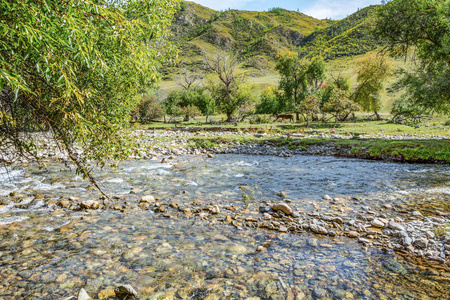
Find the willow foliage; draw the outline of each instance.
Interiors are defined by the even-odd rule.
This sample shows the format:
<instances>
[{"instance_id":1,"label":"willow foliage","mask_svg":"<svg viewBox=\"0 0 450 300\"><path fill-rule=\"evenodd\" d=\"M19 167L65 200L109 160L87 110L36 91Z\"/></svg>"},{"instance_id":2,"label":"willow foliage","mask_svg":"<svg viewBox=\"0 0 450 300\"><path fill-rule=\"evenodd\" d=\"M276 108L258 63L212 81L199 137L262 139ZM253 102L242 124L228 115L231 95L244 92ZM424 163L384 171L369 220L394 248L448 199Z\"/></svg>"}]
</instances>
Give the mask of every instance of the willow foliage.
<instances>
[{"instance_id":1,"label":"willow foliage","mask_svg":"<svg viewBox=\"0 0 450 300\"><path fill-rule=\"evenodd\" d=\"M131 147L119 133L129 120L130 113L136 104L138 93L156 81L158 67L161 62L171 58L175 53L174 48L164 41L178 0L110 0L106 1L90 0L0 0L0 155L10 149L15 149L16 153L36 155L38 146L30 131L47 131L58 145L76 163L78 171L89 178L94 163L104 167L106 162L127 157ZM80 146L81 151L76 151L75 145Z\"/></svg>"}]
</instances>

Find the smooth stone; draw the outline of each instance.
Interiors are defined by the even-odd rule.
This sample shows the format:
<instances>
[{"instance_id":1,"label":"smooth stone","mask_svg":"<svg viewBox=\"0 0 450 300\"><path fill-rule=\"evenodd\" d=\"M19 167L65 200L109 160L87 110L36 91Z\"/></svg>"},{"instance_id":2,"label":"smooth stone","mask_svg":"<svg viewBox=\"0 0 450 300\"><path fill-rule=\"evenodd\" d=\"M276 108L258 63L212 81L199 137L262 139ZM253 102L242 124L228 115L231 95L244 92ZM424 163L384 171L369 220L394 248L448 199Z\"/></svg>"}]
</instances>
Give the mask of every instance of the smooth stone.
<instances>
[{"instance_id":1,"label":"smooth stone","mask_svg":"<svg viewBox=\"0 0 450 300\"><path fill-rule=\"evenodd\" d=\"M412 216L417 217L422 217L422 215L420 211L413 211L412 214Z\"/></svg>"},{"instance_id":2,"label":"smooth stone","mask_svg":"<svg viewBox=\"0 0 450 300\"><path fill-rule=\"evenodd\" d=\"M399 231L405 231L405 230L404 226L401 225L395 222L391 222L393 221L389 222L388 227L391 229Z\"/></svg>"},{"instance_id":3,"label":"smooth stone","mask_svg":"<svg viewBox=\"0 0 450 300\"><path fill-rule=\"evenodd\" d=\"M143 196L140 200L140 202L151 203L155 202L156 201L154 197L151 195L145 195L147 196Z\"/></svg>"},{"instance_id":4,"label":"smooth stone","mask_svg":"<svg viewBox=\"0 0 450 300\"><path fill-rule=\"evenodd\" d=\"M371 224L373 227L382 228L385 226L384 223L376 218L371 222Z\"/></svg>"},{"instance_id":5,"label":"smooth stone","mask_svg":"<svg viewBox=\"0 0 450 300\"><path fill-rule=\"evenodd\" d=\"M358 232L354 231L350 231L347 235L349 236L347 237L354 238L359 238L359 236L360 236Z\"/></svg>"},{"instance_id":6,"label":"smooth stone","mask_svg":"<svg viewBox=\"0 0 450 300\"><path fill-rule=\"evenodd\" d=\"M137 293L131 285L127 284L125 285L121 285L119 286L114 290L117 297L121 300L130 299L134 299L138 297Z\"/></svg>"},{"instance_id":7,"label":"smooth stone","mask_svg":"<svg viewBox=\"0 0 450 300\"><path fill-rule=\"evenodd\" d=\"M237 254L244 254L248 252L248 249L243 245L235 245L229 248L230 253L231 252Z\"/></svg>"},{"instance_id":8,"label":"smooth stone","mask_svg":"<svg viewBox=\"0 0 450 300\"><path fill-rule=\"evenodd\" d=\"M317 247L318 245L318 240L314 238L308 240L308 245L313 247Z\"/></svg>"},{"instance_id":9,"label":"smooth stone","mask_svg":"<svg viewBox=\"0 0 450 300\"><path fill-rule=\"evenodd\" d=\"M212 210L210 210L212 214L219 214L220 212L220 208L216 205L215 205L210 209Z\"/></svg>"},{"instance_id":10,"label":"smooth stone","mask_svg":"<svg viewBox=\"0 0 450 300\"><path fill-rule=\"evenodd\" d=\"M261 245L257 247L256 250L258 252L263 252L267 251L267 248L263 246L261 246Z\"/></svg>"},{"instance_id":11,"label":"smooth stone","mask_svg":"<svg viewBox=\"0 0 450 300\"><path fill-rule=\"evenodd\" d=\"M314 233L320 234L324 234L324 235L328 234L328 230L324 227L316 224L310 224L309 227Z\"/></svg>"},{"instance_id":12,"label":"smooth stone","mask_svg":"<svg viewBox=\"0 0 450 300\"><path fill-rule=\"evenodd\" d=\"M283 226L280 226L278 230L280 232L287 232L288 231L287 227Z\"/></svg>"},{"instance_id":13,"label":"smooth stone","mask_svg":"<svg viewBox=\"0 0 450 300\"><path fill-rule=\"evenodd\" d=\"M360 237L358 240L359 243L368 244L372 243L371 242L370 240Z\"/></svg>"},{"instance_id":14,"label":"smooth stone","mask_svg":"<svg viewBox=\"0 0 450 300\"><path fill-rule=\"evenodd\" d=\"M281 203L274 204L271 208L273 209L271 210L277 211L281 210L282 211L287 215L291 215L293 212L292 208L284 202L279 202Z\"/></svg>"},{"instance_id":15,"label":"smooth stone","mask_svg":"<svg viewBox=\"0 0 450 300\"><path fill-rule=\"evenodd\" d=\"M99 202L97 201L91 200L87 200L80 203L80 207L84 209L98 209L99 207Z\"/></svg>"},{"instance_id":16,"label":"smooth stone","mask_svg":"<svg viewBox=\"0 0 450 300\"><path fill-rule=\"evenodd\" d=\"M262 213L266 213L271 211L271 208L267 206L261 206L263 207L259 207L260 212Z\"/></svg>"},{"instance_id":17,"label":"smooth stone","mask_svg":"<svg viewBox=\"0 0 450 300\"><path fill-rule=\"evenodd\" d=\"M91 299L89 295L87 293L83 288L81 288L78 294L77 300L87 300Z\"/></svg>"},{"instance_id":18,"label":"smooth stone","mask_svg":"<svg viewBox=\"0 0 450 300\"><path fill-rule=\"evenodd\" d=\"M332 221L338 223L339 224L343 224L343 222L342 218L338 217L336 217L332 219Z\"/></svg>"}]
</instances>

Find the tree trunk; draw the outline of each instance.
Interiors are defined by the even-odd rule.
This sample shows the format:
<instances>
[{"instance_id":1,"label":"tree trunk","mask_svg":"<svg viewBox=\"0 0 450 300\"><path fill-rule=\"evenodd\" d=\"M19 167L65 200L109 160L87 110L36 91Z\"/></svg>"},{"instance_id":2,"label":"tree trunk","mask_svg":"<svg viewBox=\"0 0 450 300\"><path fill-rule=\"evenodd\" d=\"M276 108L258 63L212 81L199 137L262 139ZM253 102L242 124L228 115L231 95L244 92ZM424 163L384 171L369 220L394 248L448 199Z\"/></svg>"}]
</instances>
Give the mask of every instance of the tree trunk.
<instances>
[{"instance_id":1,"label":"tree trunk","mask_svg":"<svg viewBox=\"0 0 450 300\"><path fill-rule=\"evenodd\" d=\"M232 116L232 112L227 112L227 122L232 122L233 118Z\"/></svg>"},{"instance_id":2,"label":"tree trunk","mask_svg":"<svg viewBox=\"0 0 450 300\"><path fill-rule=\"evenodd\" d=\"M373 112L375 113L376 118L378 121L381 120L381 116L379 115L377 111Z\"/></svg>"},{"instance_id":3,"label":"tree trunk","mask_svg":"<svg viewBox=\"0 0 450 300\"><path fill-rule=\"evenodd\" d=\"M189 115L186 115L183 121L185 122L189 122L190 119Z\"/></svg>"},{"instance_id":4,"label":"tree trunk","mask_svg":"<svg viewBox=\"0 0 450 300\"><path fill-rule=\"evenodd\" d=\"M296 121L299 122L300 121L299 116L299 112L296 112Z\"/></svg>"}]
</instances>

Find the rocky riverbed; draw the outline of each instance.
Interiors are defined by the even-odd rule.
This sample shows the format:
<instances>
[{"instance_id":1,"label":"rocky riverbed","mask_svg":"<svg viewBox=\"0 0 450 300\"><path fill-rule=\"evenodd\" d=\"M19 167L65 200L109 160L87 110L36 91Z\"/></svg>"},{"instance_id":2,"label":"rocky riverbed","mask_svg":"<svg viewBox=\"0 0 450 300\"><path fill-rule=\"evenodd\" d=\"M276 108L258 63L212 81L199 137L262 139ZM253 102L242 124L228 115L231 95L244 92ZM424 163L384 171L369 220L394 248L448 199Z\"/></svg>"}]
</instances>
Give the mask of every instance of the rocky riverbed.
<instances>
[{"instance_id":1,"label":"rocky riverbed","mask_svg":"<svg viewBox=\"0 0 450 300\"><path fill-rule=\"evenodd\" d=\"M281 146L274 142L259 143L257 139L252 143L233 142L232 140L238 138L246 139L253 138L280 138L309 139L313 138L330 139L351 139L356 137L351 135L327 134L320 132L314 132L302 134L289 134L277 133L273 134L257 133L247 130L225 131L219 127L214 131L191 131L180 129L170 130L134 130L127 133L136 143L136 147L130 159L146 159L158 157L162 155L176 155L210 153L226 153L260 155L290 156L297 154L349 157L357 157L349 147L336 146L332 143L312 144L305 148L290 149L286 146ZM47 133L32 133L39 148L36 156L41 160L60 160L67 161L67 154L58 147ZM408 134L388 135L380 134L359 135L357 139L408 140L428 140L432 139L439 140L448 140L450 136L428 135L412 135ZM225 135L231 140L216 147L196 147L192 140L196 138L220 138ZM0 162L7 163L26 163L35 158L18 157L14 151L5 151L0 157ZM74 152L79 154L83 151L79 148ZM386 156L387 160L392 159Z\"/></svg>"},{"instance_id":2,"label":"rocky riverbed","mask_svg":"<svg viewBox=\"0 0 450 300\"><path fill-rule=\"evenodd\" d=\"M324 144L311 146L306 149L290 149L270 144L224 144L218 147L193 147L192 137L221 137L221 132L135 131L138 146L134 157L115 170L105 170L96 174L102 187L112 195L108 200L72 171L52 161L65 158L48 140L39 156L49 165L47 170L31 162L10 156L11 165L0 174L0 279L0 297L6 299L48 299L90 296L96 299L119 299L131 296L121 296L120 287L130 285L142 299L277 299L441 299L450 293L450 219L447 214L449 210L449 167L444 165L405 165L307 155L338 155L347 150ZM236 132L236 136L254 136L254 133Z\"/></svg>"}]
</instances>

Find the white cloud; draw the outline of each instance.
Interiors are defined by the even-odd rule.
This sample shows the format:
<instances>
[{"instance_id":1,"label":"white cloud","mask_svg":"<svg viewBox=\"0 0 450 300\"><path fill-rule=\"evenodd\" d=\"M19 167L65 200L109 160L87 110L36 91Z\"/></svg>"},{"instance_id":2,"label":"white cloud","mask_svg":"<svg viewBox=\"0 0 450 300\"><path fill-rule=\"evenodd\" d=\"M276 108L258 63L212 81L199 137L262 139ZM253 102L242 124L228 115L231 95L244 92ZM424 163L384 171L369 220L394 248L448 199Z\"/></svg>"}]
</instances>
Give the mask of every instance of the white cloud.
<instances>
[{"instance_id":1,"label":"white cloud","mask_svg":"<svg viewBox=\"0 0 450 300\"><path fill-rule=\"evenodd\" d=\"M245 8L245 7L248 2L253 2L257 0L224 0L220 1L214 0L195 0L193 1L199 4L216 10L224 10L230 8L237 9L241 9Z\"/></svg>"},{"instance_id":2,"label":"white cloud","mask_svg":"<svg viewBox=\"0 0 450 300\"><path fill-rule=\"evenodd\" d=\"M230 8L234 9L253 10L266 10L272 7L279 7L292 10L296 10L298 9L303 13L321 19L329 18L334 19L341 19L357 11L358 8L363 8L372 4L380 4L382 0L313 0L315 1L307 0L231 0L190 0L205 6L217 10L224 10Z\"/></svg>"}]
</instances>

